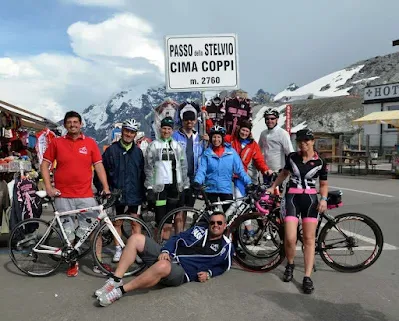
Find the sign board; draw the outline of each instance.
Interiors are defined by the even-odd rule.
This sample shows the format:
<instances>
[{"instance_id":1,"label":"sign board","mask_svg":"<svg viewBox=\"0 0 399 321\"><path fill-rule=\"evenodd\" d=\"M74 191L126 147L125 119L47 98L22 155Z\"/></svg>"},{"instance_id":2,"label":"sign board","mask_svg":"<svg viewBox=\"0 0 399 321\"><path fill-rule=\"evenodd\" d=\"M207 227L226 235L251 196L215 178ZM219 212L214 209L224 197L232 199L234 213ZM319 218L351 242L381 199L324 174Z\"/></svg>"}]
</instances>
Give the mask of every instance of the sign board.
<instances>
[{"instance_id":1,"label":"sign board","mask_svg":"<svg viewBox=\"0 0 399 321\"><path fill-rule=\"evenodd\" d=\"M396 98L399 100L399 83L395 83L393 84L387 84L370 87L366 87L364 90L364 101L379 100L389 99Z\"/></svg>"},{"instance_id":2,"label":"sign board","mask_svg":"<svg viewBox=\"0 0 399 321\"><path fill-rule=\"evenodd\" d=\"M290 105L286 105L286 110L285 114L286 118L286 131L287 131L289 135L291 135L292 117L292 105L288 104Z\"/></svg>"},{"instance_id":3,"label":"sign board","mask_svg":"<svg viewBox=\"0 0 399 321\"><path fill-rule=\"evenodd\" d=\"M169 36L165 37L165 66L166 88L166 92L191 91L222 90L227 90L238 89L239 85L237 38L235 34L220 34L216 35Z\"/></svg>"}]
</instances>

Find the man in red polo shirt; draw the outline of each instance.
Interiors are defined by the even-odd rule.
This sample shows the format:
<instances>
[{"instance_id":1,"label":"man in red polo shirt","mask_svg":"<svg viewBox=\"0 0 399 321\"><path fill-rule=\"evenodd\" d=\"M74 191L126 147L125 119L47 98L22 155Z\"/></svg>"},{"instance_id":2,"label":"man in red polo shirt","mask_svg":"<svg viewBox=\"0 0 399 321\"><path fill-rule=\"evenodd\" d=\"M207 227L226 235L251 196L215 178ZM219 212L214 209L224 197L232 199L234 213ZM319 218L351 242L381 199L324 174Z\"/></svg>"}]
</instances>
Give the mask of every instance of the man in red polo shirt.
<instances>
[{"instance_id":1,"label":"man in red polo shirt","mask_svg":"<svg viewBox=\"0 0 399 321\"><path fill-rule=\"evenodd\" d=\"M55 203L57 210L61 212L95 206L97 205L92 190L93 166L103 187L103 193L110 193L105 171L102 162L102 157L95 141L91 138L86 136L81 132L82 122L80 114L73 111L68 111L64 118L64 125L67 130L67 135L54 139L49 145L43 156L43 161L41 165L41 171L44 181L47 194L52 197L56 196ZM88 212L83 215L78 215L79 227L76 231L76 237L82 237L90 224L87 220L89 218L96 218L98 213ZM65 216L62 223L68 238L72 243L75 239L75 222L73 216ZM76 276L78 273L78 263L73 262L69 267L67 273L68 276ZM49 167L56 160L56 167L54 179L55 187L51 186ZM99 267L94 266L93 271L100 273Z\"/></svg>"}]
</instances>

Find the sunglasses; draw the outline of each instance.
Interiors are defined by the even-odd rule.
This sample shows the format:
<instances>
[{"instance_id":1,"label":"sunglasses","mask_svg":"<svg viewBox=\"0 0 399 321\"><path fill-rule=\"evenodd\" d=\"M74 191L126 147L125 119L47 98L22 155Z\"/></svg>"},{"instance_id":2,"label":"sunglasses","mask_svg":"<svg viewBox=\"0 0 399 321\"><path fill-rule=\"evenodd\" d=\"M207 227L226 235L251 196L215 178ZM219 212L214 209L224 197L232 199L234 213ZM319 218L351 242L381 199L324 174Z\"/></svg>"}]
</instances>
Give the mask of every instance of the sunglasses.
<instances>
[{"instance_id":1,"label":"sunglasses","mask_svg":"<svg viewBox=\"0 0 399 321\"><path fill-rule=\"evenodd\" d=\"M265 118L265 121L272 120L276 120L278 118Z\"/></svg>"},{"instance_id":2,"label":"sunglasses","mask_svg":"<svg viewBox=\"0 0 399 321\"><path fill-rule=\"evenodd\" d=\"M210 221L210 225L212 226L216 225L216 224L220 226L224 224L223 223L222 221Z\"/></svg>"}]
</instances>

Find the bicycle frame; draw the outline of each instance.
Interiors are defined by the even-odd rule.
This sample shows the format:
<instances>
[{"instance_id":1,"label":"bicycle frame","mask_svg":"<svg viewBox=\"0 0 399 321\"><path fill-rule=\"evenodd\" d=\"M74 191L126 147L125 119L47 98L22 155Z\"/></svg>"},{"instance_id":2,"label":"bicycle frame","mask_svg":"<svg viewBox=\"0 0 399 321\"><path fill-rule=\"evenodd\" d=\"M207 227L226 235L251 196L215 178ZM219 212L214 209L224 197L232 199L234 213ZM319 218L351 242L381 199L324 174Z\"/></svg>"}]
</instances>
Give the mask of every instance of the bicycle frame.
<instances>
[{"instance_id":1,"label":"bicycle frame","mask_svg":"<svg viewBox=\"0 0 399 321\"><path fill-rule=\"evenodd\" d=\"M250 195L243 196L232 200L219 201L212 203L209 200L204 190L199 191L201 192L204 202L205 203L203 207L203 208L199 211L203 213L197 218L196 223L198 223L203 215L208 215L209 217L209 213L210 209L212 211L214 207L222 205L227 205L241 202L241 203L238 208L237 207L234 213L236 213L229 219L228 217L227 228L228 228L236 218L242 214L243 214L250 208L250 204L247 203L247 200L251 198ZM241 208L242 205L246 205L245 206ZM250 200L253 201L253 199Z\"/></svg>"},{"instance_id":2,"label":"bicycle frame","mask_svg":"<svg viewBox=\"0 0 399 321\"><path fill-rule=\"evenodd\" d=\"M58 225L61 231L61 233L68 247L68 248L72 248L77 251L81 246L87 239L101 222L104 221L119 244L123 247L125 246L123 241L117 232L106 212L103 205L99 205L97 206L74 210L62 212L54 211L54 217L46 231L39 241L32 250L37 253L50 254L60 256L63 254L62 249L46 245L40 244L46 239L50 232L52 227ZM63 226L60 218L64 216L88 212L90 211L98 211L99 213L94 222L90 225L88 229L79 241L73 246L67 237ZM44 248L40 250L38 247Z\"/></svg>"}]
</instances>

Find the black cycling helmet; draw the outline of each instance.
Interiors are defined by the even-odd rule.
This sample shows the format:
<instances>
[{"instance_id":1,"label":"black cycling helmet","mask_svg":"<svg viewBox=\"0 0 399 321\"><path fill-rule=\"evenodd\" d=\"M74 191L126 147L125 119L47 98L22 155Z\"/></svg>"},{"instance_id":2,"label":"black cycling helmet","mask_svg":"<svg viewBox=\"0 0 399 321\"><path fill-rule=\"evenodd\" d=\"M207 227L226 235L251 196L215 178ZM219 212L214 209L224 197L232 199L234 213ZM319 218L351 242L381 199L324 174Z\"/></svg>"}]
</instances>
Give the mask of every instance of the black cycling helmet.
<instances>
[{"instance_id":1,"label":"black cycling helmet","mask_svg":"<svg viewBox=\"0 0 399 321\"><path fill-rule=\"evenodd\" d=\"M303 129L296 132L296 141L310 140L314 140L314 135L311 129Z\"/></svg>"},{"instance_id":2,"label":"black cycling helmet","mask_svg":"<svg viewBox=\"0 0 399 321\"><path fill-rule=\"evenodd\" d=\"M276 116L274 117L279 118L279 113L276 109L270 108L268 108L264 113L263 117L266 118L268 116Z\"/></svg>"},{"instance_id":3,"label":"black cycling helmet","mask_svg":"<svg viewBox=\"0 0 399 321\"><path fill-rule=\"evenodd\" d=\"M210 130L210 132L209 136L211 136L215 134L220 134L222 137L223 139L226 134L226 129L224 127L217 125L213 126Z\"/></svg>"}]
</instances>

